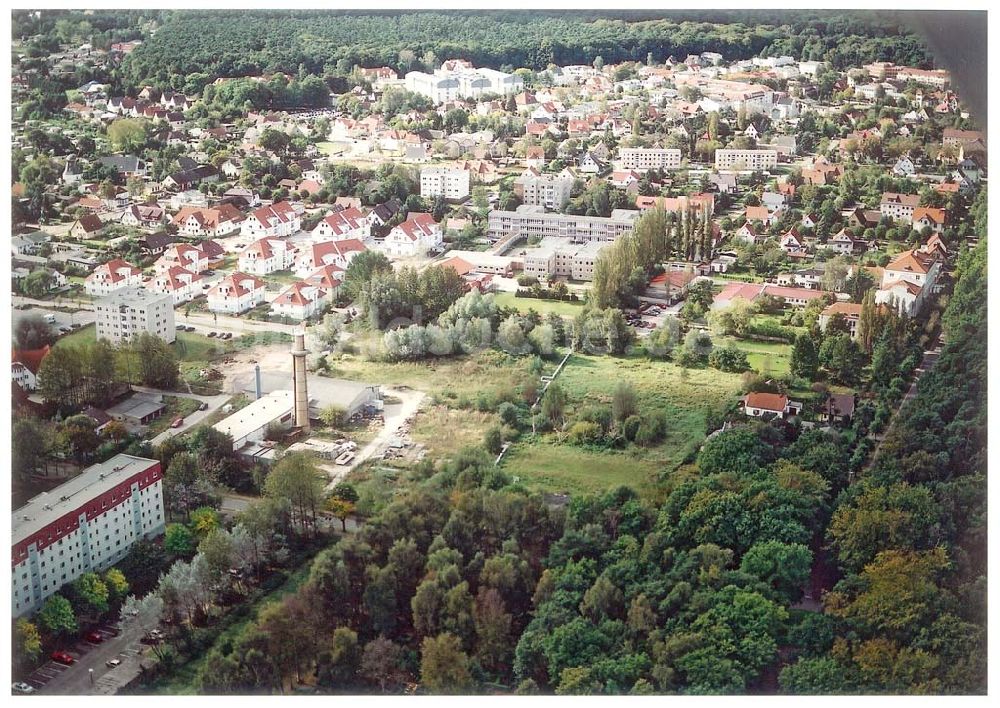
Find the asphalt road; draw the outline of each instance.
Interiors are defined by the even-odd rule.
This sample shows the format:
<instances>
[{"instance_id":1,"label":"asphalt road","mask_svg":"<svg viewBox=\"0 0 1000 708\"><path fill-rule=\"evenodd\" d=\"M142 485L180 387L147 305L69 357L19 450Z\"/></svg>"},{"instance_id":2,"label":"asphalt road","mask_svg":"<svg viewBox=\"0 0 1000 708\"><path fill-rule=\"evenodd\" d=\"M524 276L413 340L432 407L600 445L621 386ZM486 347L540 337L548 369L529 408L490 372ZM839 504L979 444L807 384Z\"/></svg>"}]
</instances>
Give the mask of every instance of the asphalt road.
<instances>
[{"instance_id":1,"label":"asphalt road","mask_svg":"<svg viewBox=\"0 0 1000 708\"><path fill-rule=\"evenodd\" d=\"M63 312L51 309L55 303L49 302L28 300L24 298L15 297L13 302L15 306L23 303L18 300L32 304L32 308L24 310L12 309L12 324L15 328L19 321L27 317L42 316L49 314L54 315L56 321L52 326L56 330L60 327L85 326L95 321L95 316L92 310L83 310L72 313ZM67 302L64 306L71 306Z\"/></svg>"},{"instance_id":2,"label":"asphalt road","mask_svg":"<svg viewBox=\"0 0 1000 708\"><path fill-rule=\"evenodd\" d=\"M209 404L205 410L198 410L186 416L182 425L177 428L170 428L151 439L151 443L155 446L169 438L181 434L197 425L225 404L232 397L225 393L213 396L206 396L176 391L167 391L143 386L133 385L132 388L137 391L197 400Z\"/></svg>"}]
</instances>

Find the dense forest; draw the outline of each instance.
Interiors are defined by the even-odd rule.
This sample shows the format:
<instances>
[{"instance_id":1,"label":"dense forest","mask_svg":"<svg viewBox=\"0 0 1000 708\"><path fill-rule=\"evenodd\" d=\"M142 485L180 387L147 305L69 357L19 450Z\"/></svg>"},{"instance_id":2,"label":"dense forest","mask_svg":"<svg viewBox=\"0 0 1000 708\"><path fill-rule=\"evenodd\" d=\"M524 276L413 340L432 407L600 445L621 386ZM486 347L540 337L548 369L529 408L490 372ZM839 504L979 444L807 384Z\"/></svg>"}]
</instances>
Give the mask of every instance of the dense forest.
<instances>
[{"instance_id":1,"label":"dense forest","mask_svg":"<svg viewBox=\"0 0 1000 708\"><path fill-rule=\"evenodd\" d=\"M672 55L682 60L689 53L716 51L728 59L788 53L799 59L827 60L839 69L881 59L926 66L929 58L918 39L890 19L844 13L790 13L778 16L737 13L708 22L683 15L653 19L643 15L557 14L516 11L494 12L333 13L320 11L186 12L167 13L163 26L139 49L130 55L125 70L132 86L148 82L168 84L171 77L198 73L234 77L277 71L329 75L349 73L352 67L389 65L401 71L431 67L447 58L467 58L477 65L504 68L544 69L551 63L562 65L590 63L599 55L607 62L665 60Z\"/></svg>"}]
</instances>

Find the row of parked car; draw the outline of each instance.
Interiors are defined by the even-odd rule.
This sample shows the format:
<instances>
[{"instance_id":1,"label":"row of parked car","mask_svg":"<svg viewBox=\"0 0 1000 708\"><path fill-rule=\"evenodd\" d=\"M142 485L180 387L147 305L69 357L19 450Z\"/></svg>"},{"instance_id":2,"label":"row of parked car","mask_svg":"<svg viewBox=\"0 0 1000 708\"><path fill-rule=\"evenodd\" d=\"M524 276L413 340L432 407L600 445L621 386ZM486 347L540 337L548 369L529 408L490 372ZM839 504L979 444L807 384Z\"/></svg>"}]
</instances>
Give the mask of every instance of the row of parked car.
<instances>
[{"instance_id":1,"label":"row of parked car","mask_svg":"<svg viewBox=\"0 0 1000 708\"><path fill-rule=\"evenodd\" d=\"M223 340L230 340L234 335L230 332L226 332L220 333L214 331L210 331L207 336L210 338L214 338L217 337Z\"/></svg>"}]
</instances>

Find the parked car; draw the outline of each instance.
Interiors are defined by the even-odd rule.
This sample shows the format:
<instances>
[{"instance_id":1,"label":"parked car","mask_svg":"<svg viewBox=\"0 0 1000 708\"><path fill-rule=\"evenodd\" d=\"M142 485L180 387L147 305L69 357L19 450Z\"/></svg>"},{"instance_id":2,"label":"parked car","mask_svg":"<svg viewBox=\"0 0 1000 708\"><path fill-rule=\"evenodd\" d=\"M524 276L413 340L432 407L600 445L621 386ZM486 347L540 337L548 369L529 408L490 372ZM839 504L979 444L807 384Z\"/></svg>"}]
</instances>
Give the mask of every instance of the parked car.
<instances>
[{"instance_id":1,"label":"parked car","mask_svg":"<svg viewBox=\"0 0 1000 708\"><path fill-rule=\"evenodd\" d=\"M35 692L35 688L28 684L23 682L14 682L12 685L12 690L14 693L25 694L30 694Z\"/></svg>"},{"instance_id":2,"label":"parked car","mask_svg":"<svg viewBox=\"0 0 1000 708\"><path fill-rule=\"evenodd\" d=\"M201 402L199 406L198 410L203 411L208 409L208 404L205 402Z\"/></svg>"},{"instance_id":3,"label":"parked car","mask_svg":"<svg viewBox=\"0 0 1000 708\"><path fill-rule=\"evenodd\" d=\"M119 666L121 663L121 659L116 658L106 661L106 667L113 668Z\"/></svg>"},{"instance_id":4,"label":"parked car","mask_svg":"<svg viewBox=\"0 0 1000 708\"><path fill-rule=\"evenodd\" d=\"M171 424L171 428L177 428L181 427L184 423L184 418L182 417L177 417Z\"/></svg>"},{"instance_id":5,"label":"parked car","mask_svg":"<svg viewBox=\"0 0 1000 708\"><path fill-rule=\"evenodd\" d=\"M218 336L218 333L214 331L210 331L207 336L210 338L213 338Z\"/></svg>"},{"instance_id":6,"label":"parked car","mask_svg":"<svg viewBox=\"0 0 1000 708\"><path fill-rule=\"evenodd\" d=\"M228 340L232 338L233 337L233 333L231 332L226 332L224 335L224 339Z\"/></svg>"},{"instance_id":7,"label":"parked car","mask_svg":"<svg viewBox=\"0 0 1000 708\"><path fill-rule=\"evenodd\" d=\"M55 651L50 654L50 659L58 663L69 665L75 664L75 660L69 653L62 651Z\"/></svg>"},{"instance_id":8,"label":"parked car","mask_svg":"<svg viewBox=\"0 0 1000 708\"><path fill-rule=\"evenodd\" d=\"M99 632L95 631L91 631L85 635L86 641L95 643L99 643L104 641L103 635Z\"/></svg>"}]
</instances>

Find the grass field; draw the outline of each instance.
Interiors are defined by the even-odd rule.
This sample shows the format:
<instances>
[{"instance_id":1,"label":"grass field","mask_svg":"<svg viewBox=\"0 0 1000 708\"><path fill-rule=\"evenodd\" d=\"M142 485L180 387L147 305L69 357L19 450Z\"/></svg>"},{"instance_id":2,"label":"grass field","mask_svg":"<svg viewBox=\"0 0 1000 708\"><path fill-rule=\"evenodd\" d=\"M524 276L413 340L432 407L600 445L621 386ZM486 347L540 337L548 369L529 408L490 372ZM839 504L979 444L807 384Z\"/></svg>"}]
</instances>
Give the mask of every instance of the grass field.
<instances>
[{"instance_id":1,"label":"grass field","mask_svg":"<svg viewBox=\"0 0 1000 708\"><path fill-rule=\"evenodd\" d=\"M718 346L732 344L747 353L748 362L752 368L763 374L771 374L779 376L789 375L792 345L779 342L765 342L727 337L716 337L714 344Z\"/></svg>"},{"instance_id":2,"label":"grass field","mask_svg":"<svg viewBox=\"0 0 1000 708\"><path fill-rule=\"evenodd\" d=\"M96 341L96 324L89 324L67 335L60 337L55 343L54 347L78 347L95 343Z\"/></svg>"},{"instance_id":3,"label":"grass field","mask_svg":"<svg viewBox=\"0 0 1000 708\"><path fill-rule=\"evenodd\" d=\"M551 312L566 317L575 317L583 309L583 301L571 302L537 299L539 298L519 298L509 291L495 294L495 300L498 306L513 307L524 313L531 309L545 316Z\"/></svg>"},{"instance_id":4,"label":"grass field","mask_svg":"<svg viewBox=\"0 0 1000 708\"><path fill-rule=\"evenodd\" d=\"M439 401L456 401L463 396L470 398L481 392L491 393L509 387L527 372L528 360L515 358L495 350L484 350L467 356L413 363L387 363L368 361L360 357L348 357L329 360L332 376L381 384L388 387L407 387L431 394Z\"/></svg>"},{"instance_id":5,"label":"grass field","mask_svg":"<svg viewBox=\"0 0 1000 708\"><path fill-rule=\"evenodd\" d=\"M530 489L560 493L580 494L601 492L623 485L629 486L643 494L647 494L655 477L664 467L664 463L653 458L617 451L594 451L570 445L544 440L527 443L516 443L503 460L503 468Z\"/></svg>"},{"instance_id":6,"label":"grass field","mask_svg":"<svg viewBox=\"0 0 1000 708\"><path fill-rule=\"evenodd\" d=\"M625 483L643 494L653 493L656 475L674 468L699 447L705 436L705 420L708 409L732 405L738 397L741 376L708 369L684 369L672 363L649 360L643 357L620 358L574 354L557 380L569 397L568 418L577 408L591 404L609 404L618 381L629 382L638 395L640 411L664 410L667 418L667 432L664 442L650 448L630 447L623 451L594 450L559 442L555 433L517 443L504 459L504 468L531 488L550 491L574 493L603 491Z\"/></svg>"},{"instance_id":7,"label":"grass field","mask_svg":"<svg viewBox=\"0 0 1000 708\"><path fill-rule=\"evenodd\" d=\"M464 448L482 444L485 431L497 421L497 415L473 411L452 409L442 405L433 405L418 415L410 432L414 441L425 445L432 460L451 456Z\"/></svg>"}]
</instances>

